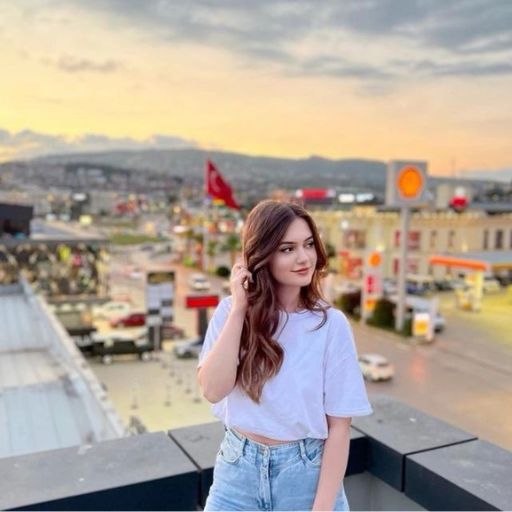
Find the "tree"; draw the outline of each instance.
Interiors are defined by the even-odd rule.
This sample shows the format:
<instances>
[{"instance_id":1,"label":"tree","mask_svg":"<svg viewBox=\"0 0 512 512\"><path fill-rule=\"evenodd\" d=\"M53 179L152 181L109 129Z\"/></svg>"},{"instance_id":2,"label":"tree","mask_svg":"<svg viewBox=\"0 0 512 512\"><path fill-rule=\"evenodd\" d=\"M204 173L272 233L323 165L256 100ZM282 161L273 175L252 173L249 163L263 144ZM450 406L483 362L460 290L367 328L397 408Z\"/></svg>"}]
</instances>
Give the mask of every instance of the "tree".
<instances>
[{"instance_id":1,"label":"tree","mask_svg":"<svg viewBox=\"0 0 512 512\"><path fill-rule=\"evenodd\" d=\"M241 250L241 246L240 237L234 233L230 233L224 243L223 250L229 251L230 253L231 267L233 267L236 261L237 253Z\"/></svg>"},{"instance_id":2,"label":"tree","mask_svg":"<svg viewBox=\"0 0 512 512\"><path fill-rule=\"evenodd\" d=\"M209 240L207 244L206 252L208 256L208 262L207 267L208 271L211 271L214 267L214 258L217 253L218 242L215 240Z\"/></svg>"}]
</instances>

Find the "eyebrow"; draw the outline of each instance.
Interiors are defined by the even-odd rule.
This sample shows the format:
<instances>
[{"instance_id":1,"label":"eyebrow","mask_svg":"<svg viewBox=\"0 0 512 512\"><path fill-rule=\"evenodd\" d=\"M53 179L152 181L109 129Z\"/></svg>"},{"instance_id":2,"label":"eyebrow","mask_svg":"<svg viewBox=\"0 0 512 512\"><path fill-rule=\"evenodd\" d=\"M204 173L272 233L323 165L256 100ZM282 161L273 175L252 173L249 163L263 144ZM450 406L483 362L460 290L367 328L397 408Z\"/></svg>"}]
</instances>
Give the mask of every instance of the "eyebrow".
<instances>
[{"instance_id":1,"label":"eyebrow","mask_svg":"<svg viewBox=\"0 0 512 512\"><path fill-rule=\"evenodd\" d=\"M283 241L278 245L286 245L286 244L290 245L294 245L297 243L295 242L287 241ZM311 236L305 239L304 242L306 242L312 239L314 240L314 238L312 234Z\"/></svg>"}]
</instances>

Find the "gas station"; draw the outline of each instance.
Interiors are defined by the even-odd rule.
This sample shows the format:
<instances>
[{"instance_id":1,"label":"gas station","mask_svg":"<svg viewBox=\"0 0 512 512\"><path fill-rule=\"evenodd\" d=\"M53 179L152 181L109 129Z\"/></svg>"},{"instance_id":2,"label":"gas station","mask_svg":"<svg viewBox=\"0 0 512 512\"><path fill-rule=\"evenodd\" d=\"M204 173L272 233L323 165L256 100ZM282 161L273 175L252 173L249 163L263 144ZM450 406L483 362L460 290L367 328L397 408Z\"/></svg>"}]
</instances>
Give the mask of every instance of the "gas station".
<instances>
[{"instance_id":1,"label":"gas station","mask_svg":"<svg viewBox=\"0 0 512 512\"><path fill-rule=\"evenodd\" d=\"M464 281L465 287L456 291L457 306L461 309L472 311L480 311L483 291L484 279L485 275L493 275L502 272L512 272L512 251L498 253L487 253L483 252L475 253L465 253L462 255L436 255L431 257L428 263L432 266L436 265L446 267L450 273L454 270L464 274Z\"/></svg>"}]
</instances>

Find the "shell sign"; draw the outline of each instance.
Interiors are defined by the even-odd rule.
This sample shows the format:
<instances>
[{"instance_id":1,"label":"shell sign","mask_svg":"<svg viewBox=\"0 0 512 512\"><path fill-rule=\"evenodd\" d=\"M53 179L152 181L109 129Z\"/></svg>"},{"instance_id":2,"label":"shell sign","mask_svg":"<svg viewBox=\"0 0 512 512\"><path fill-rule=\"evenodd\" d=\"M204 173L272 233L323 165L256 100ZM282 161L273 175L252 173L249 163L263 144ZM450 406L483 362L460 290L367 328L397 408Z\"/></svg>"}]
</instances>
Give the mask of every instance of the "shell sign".
<instances>
[{"instance_id":1,"label":"shell sign","mask_svg":"<svg viewBox=\"0 0 512 512\"><path fill-rule=\"evenodd\" d=\"M386 196L386 204L390 206L397 206L418 205L425 202L425 196L427 180L427 167L426 162L415 162L393 161L389 163Z\"/></svg>"},{"instance_id":2,"label":"shell sign","mask_svg":"<svg viewBox=\"0 0 512 512\"><path fill-rule=\"evenodd\" d=\"M401 169L398 174L397 183L398 192L403 198L412 199L418 197L422 192L424 185L424 179L422 173L415 167L409 166Z\"/></svg>"}]
</instances>

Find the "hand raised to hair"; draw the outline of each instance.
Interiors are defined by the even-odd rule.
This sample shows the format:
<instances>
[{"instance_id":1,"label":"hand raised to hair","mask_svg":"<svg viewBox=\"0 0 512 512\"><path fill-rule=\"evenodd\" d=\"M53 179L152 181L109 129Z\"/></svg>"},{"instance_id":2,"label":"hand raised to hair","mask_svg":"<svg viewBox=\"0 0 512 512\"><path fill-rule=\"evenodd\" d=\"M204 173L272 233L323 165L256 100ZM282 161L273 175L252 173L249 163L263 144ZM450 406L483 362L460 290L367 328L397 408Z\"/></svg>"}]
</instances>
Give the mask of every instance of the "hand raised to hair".
<instances>
[{"instance_id":1,"label":"hand raised to hair","mask_svg":"<svg viewBox=\"0 0 512 512\"><path fill-rule=\"evenodd\" d=\"M248 304L247 299L247 293L248 283L253 281L252 275L242 261L238 261L232 268L230 279L230 287L233 301L232 306L233 310L237 309L245 312Z\"/></svg>"}]
</instances>

